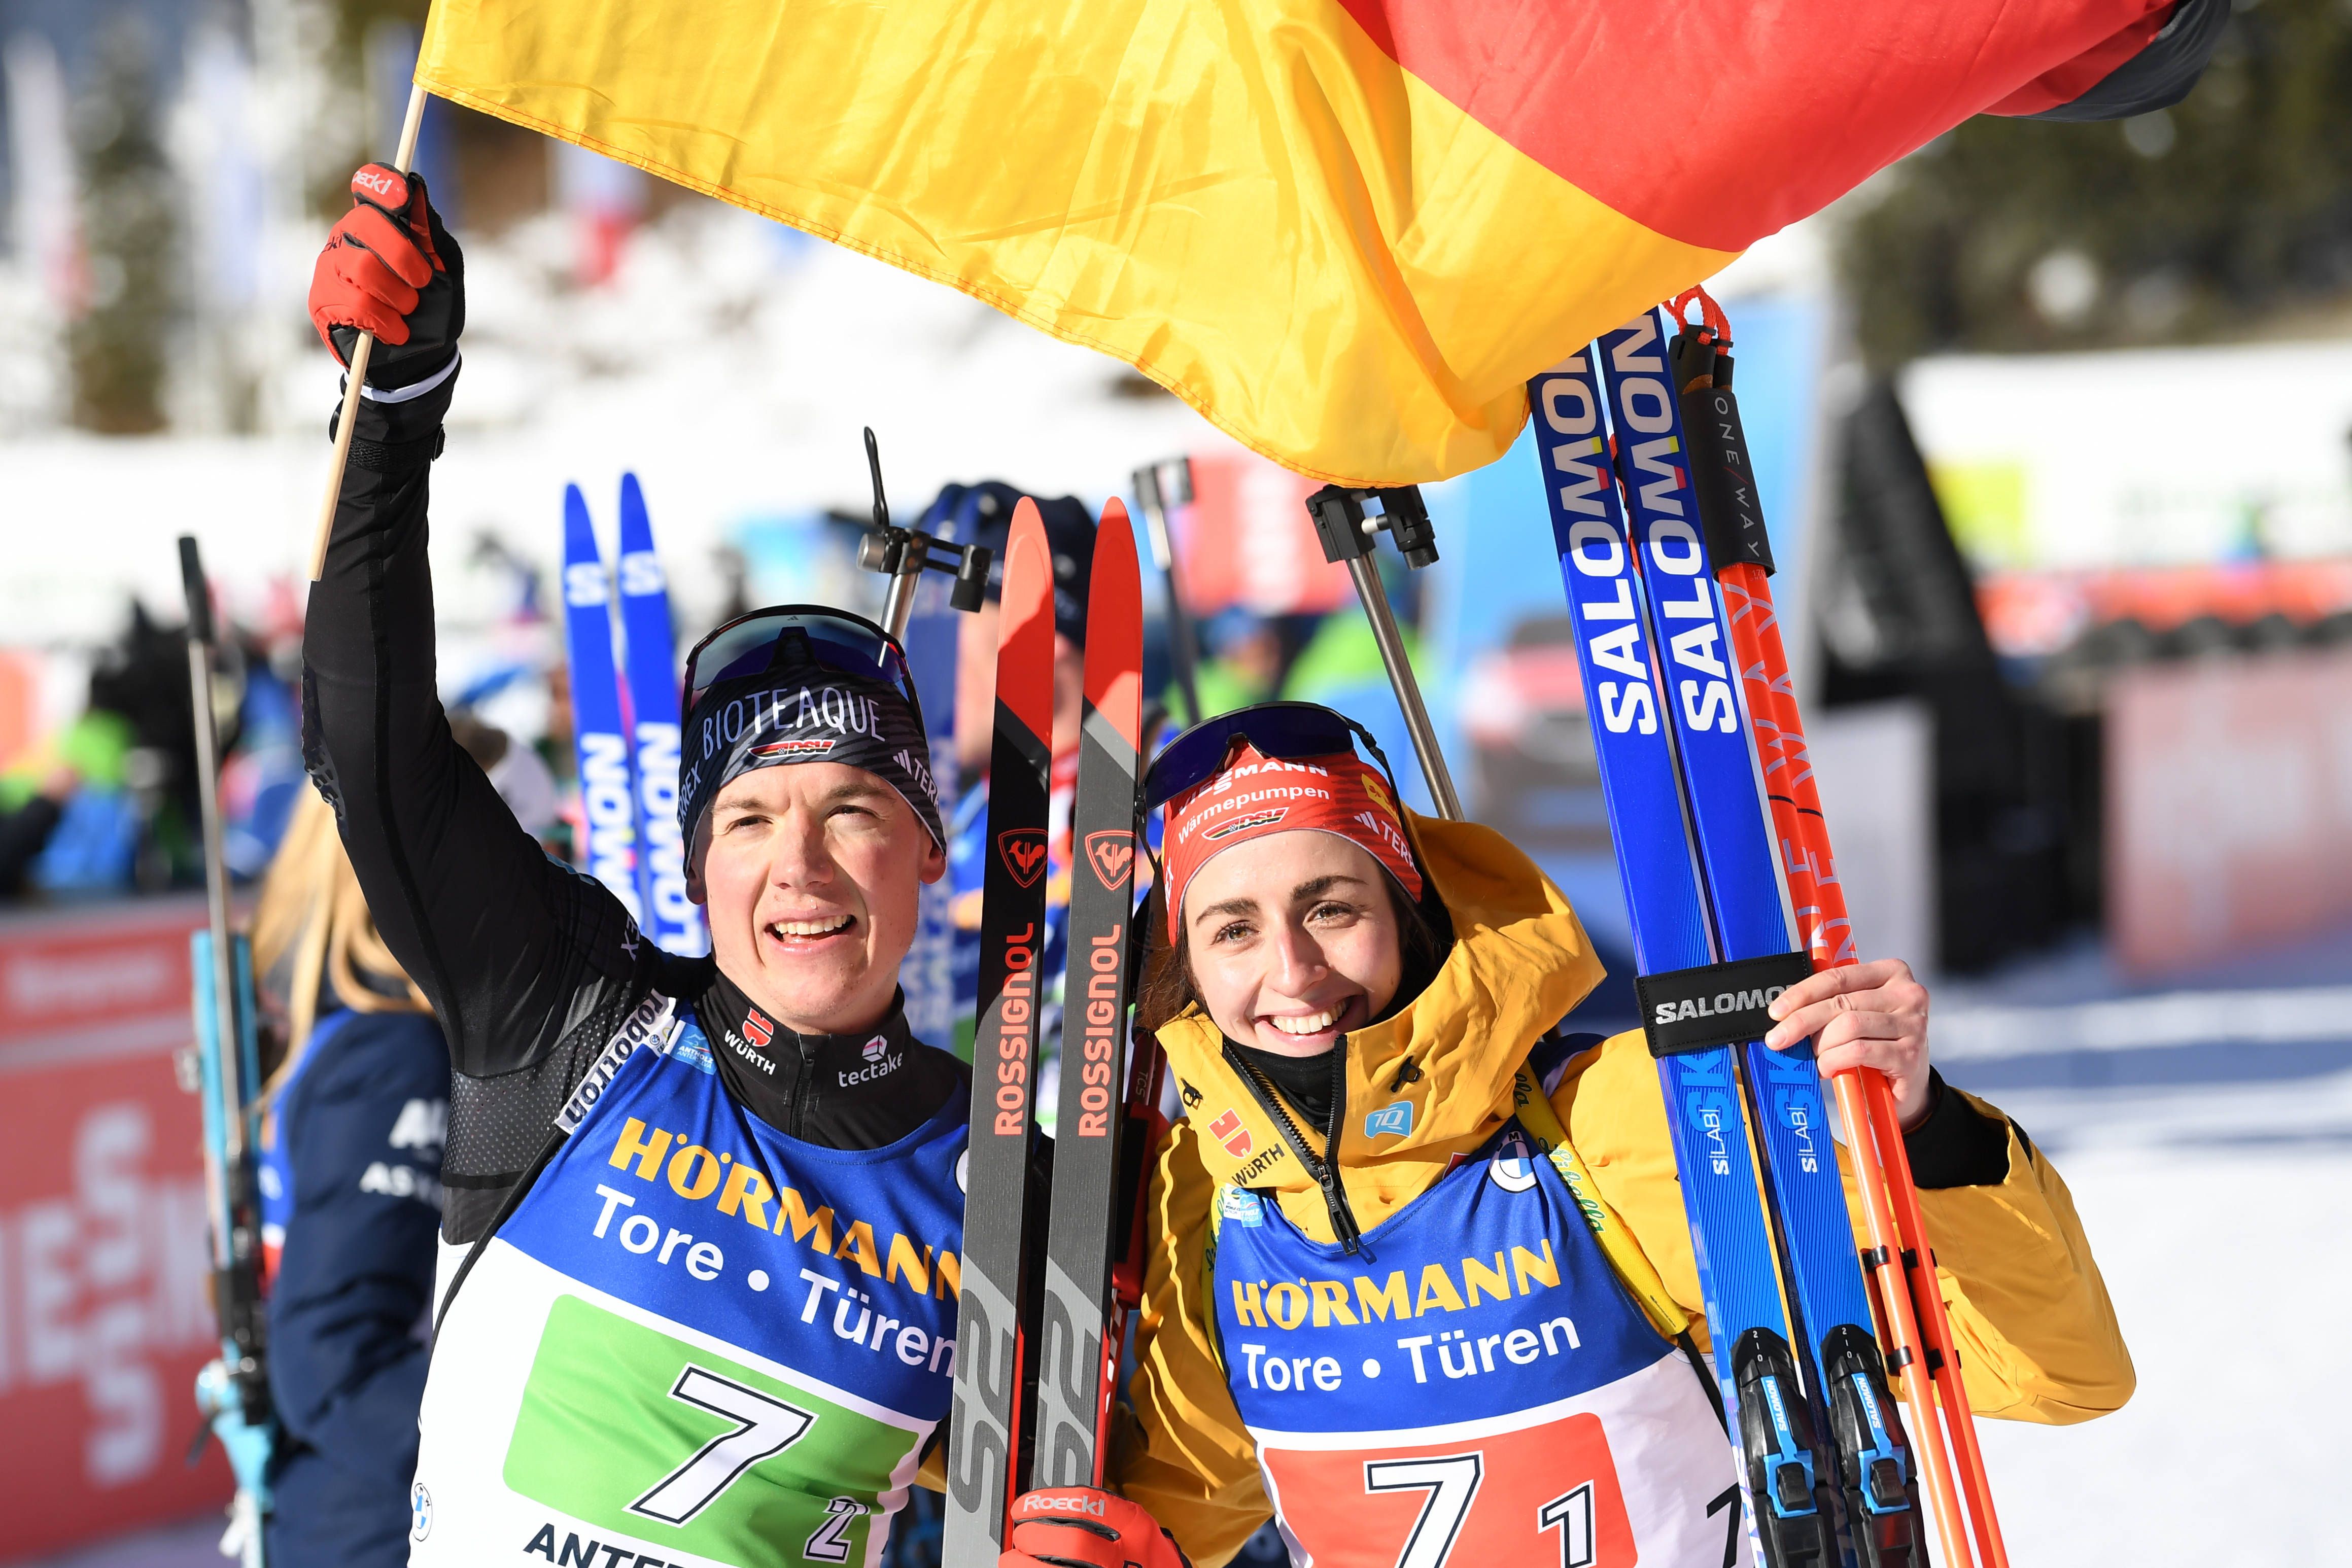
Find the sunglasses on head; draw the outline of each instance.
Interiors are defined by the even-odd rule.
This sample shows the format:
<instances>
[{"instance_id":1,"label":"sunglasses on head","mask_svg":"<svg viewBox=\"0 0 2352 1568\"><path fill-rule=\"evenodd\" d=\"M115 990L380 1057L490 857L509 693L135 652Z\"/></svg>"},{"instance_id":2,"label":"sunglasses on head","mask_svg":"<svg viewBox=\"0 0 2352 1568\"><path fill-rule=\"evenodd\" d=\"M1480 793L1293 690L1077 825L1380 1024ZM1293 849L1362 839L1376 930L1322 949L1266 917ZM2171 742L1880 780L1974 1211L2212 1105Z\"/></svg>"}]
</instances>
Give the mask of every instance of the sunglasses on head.
<instances>
[{"instance_id":1,"label":"sunglasses on head","mask_svg":"<svg viewBox=\"0 0 2352 1568\"><path fill-rule=\"evenodd\" d=\"M1145 809L1163 807L1170 800L1217 776L1235 741L1245 741L1265 757L1288 761L1352 752L1360 742L1395 790L1394 774L1377 742L1364 727L1328 708L1302 702L1271 702L1254 706L1197 723L1171 740L1152 762L1145 780Z\"/></svg>"},{"instance_id":2,"label":"sunglasses on head","mask_svg":"<svg viewBox=\"0 0 2352 1568\"><path fill-rule=\"evenodd\" d=\"M901 646L878 626L860 617L819 606L786 605L752 612L716 628L695 645L686 660L681 721L714 685L766 673L789 655L788 643L800 645L809 657L826 668L884 682L898 691L913 709L919 727L922 719L919 699Z\"/></svg>"}]
</instances>

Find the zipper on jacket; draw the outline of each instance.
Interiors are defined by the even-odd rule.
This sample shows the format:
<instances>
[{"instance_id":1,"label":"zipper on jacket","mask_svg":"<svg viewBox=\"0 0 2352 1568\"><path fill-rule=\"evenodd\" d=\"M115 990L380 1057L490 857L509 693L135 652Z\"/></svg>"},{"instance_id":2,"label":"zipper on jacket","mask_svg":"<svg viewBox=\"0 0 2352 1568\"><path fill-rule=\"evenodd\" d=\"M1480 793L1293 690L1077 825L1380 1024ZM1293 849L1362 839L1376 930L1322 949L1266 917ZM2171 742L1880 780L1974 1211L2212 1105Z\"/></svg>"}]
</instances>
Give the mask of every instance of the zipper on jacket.
<instances>
[{"instance_id":1,"label":"zipper on jacket","mask_svg":"<svg viewBox=\"0 0 2352 1568\"><path fill-rule=\"evenodd\" d=\"M814 1077L814 1049L807 1038L795 1031L793 1036L796 1047L795 1068L791 1109L791 1125L788 1134L796 1139L803 1139L808 1100Z\"/></svg>"},{"instance_id":2,"label":"zipper on jacket","mask_svg":"<svg viewBox=\"0 0 2352 1568\"><path fill-rule=\"evenodd\" d=\"M1335 1238L1347 1256L1361 1251L1360 1231L1346 1196L1336 1161L1318 1155L1308 1146L1273 1084L1227 1040L1223 1051L1224 1059L1239 1072L1250 1092L1274 1121L1302 1166L1320 1187ZM1344 1035L1336 1040L1332 1051L1334 1082L1330 1124L1325 1130L1327 1151L1337 1151L1339 1130L1345 1119L1345 1052L1348 1040Z\"/></svg>"}]
</instances>

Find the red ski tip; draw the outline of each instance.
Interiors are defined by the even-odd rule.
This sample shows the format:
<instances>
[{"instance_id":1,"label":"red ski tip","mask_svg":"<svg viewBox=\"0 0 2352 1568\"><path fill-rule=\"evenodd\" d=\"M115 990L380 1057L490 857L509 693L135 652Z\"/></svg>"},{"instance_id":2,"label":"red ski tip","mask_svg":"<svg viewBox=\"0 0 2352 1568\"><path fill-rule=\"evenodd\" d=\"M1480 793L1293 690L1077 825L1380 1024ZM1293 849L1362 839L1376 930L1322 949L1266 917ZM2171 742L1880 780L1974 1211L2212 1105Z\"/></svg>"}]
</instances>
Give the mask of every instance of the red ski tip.
<instances>
[{"instance_id":1,"label":"red ski tip","mask_svg":"<svg viewBox=\"0 0 2352 1568\"><path fill-rule=\"evenodd\" d=\"M1003 569L997 683L997 699L1034 736L1041 746L1050 747L1053 728L1051 671L1055 629L1051 556L1039 512L1033 499L1024 497L1015 507ZM1043 680L1021 678L1028 672L1047 672Z\"/></svg>"},{"instance_id":2,"label":"red ski tip","mask_svg":"<svg viewBox=\"0 0 2352 1568\"><path fill-rule=\"evenodd\" d=\"M1139 727L1141 698L1140 671L1139 573L1132 528L1122 501L1115 497L1108 501L1098 524L1088 589L1089 626L1083 685L1087 704L1116 729L1129 747L1140 749ZM1094 614L1124 606L1126 613Z\"/></svg>"}]
</instances>

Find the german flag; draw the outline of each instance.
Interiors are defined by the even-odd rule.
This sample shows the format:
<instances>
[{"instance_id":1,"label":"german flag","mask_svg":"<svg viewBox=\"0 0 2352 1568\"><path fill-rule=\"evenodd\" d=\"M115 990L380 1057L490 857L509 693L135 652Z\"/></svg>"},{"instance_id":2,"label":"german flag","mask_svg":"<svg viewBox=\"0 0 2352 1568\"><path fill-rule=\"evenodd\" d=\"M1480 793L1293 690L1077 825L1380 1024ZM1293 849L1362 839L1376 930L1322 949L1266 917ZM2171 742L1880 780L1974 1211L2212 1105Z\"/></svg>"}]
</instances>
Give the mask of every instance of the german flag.
<instances>
[{"instance_id":1,"label":"german flag","mask_svg":"<svg viewBox=\"0 0 2352 1568\"><path fill-rule=\"evenodd\" d=\"M1484 465L1507 448L1524 418L1527 378L1976 112L2132 112L2187 91L2117 92L2142 57L2228 12L2224 0L437 0L416 74L437 95L587 147L961 289L1037 328L1128 361L1250 446L1303 475L1359 484L1424 482Z\"/></svg>"}]
</instances>

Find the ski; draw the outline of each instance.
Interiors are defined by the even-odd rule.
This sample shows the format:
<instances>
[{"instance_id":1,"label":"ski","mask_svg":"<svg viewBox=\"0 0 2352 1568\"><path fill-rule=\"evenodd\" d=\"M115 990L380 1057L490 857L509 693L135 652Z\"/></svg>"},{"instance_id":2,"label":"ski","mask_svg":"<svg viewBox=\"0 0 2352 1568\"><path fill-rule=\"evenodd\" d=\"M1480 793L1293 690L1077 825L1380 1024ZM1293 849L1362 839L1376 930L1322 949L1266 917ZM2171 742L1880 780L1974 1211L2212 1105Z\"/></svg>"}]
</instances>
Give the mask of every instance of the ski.
<instances>
[{"instance_id":1,"label":"ski","mask_svg":"<svg viewBox=\"0 0 2352 1568\"><path fill-rule=\"evenodd\" d=\"M194 1023L194 1075L182 1066L183 1082L199 1092L210 1250L210 1290L218 1330L219 1354L198 1374L197 1400L230 1460L236 1485L222 1552L239 1556L244 1568L264 1568L264 1516L270 1511L269 1472L276 1431L265 1363L267 1329L259 1195L254 1150L254 1109L261 1092L251 953L246 937L231 935L218 784L220 753L213 704L215 632L210 596L194 537L181 536L179 549L184 593L208 924L190 937Z\"/></svg>"},{"instance_id":2,"label":"ski","mask_svg":"<svg viewBox=\"0 0 2352 1568\"><path fill-rule=\"evenodd\" d=\"M981 942L961 1271L943 1542L943 1568L996 1568L1024 1456L1024 1339L1020 1314L1027 1286L1030 1154L1045 910L1052 706L1053 621L1050 557L1037 507L1025 497L1015 508L1003 579Z\"/></svg>"},{"instance_id":3,"label":"ski","mask_svg":"<svg viewBox=\"0 0 2352 1568\"><path fill-rule=\"evenodd\" d=\"M1529 398L1603 789L1632 922L1646 1027L1654 995L1715 960L1709 925L1693 869L1670 727L1645 627L1633 550L1612 470L1601 388L1590 348L1529 382ZM1770 1568L1828 1568L1836 1562L1827 1518L1818 1499L1814 1426L1798 1369L1732 1049L1739 1037L1700 1026L1651 1032L1694 1245L1720 1396L1737 1450L1755 1533ZM1656 997L1672 1018L1682 1011L1672 996Z\"/></svg>"},{"instance_id":4,"label":"ski","mask_svg":"<svg viewBox=\"0 0 2352 1568\"><path fill-rule=\"evenodd\" d=\"M1738 699L1738 662L1717 594L1708 537L1769 556L1762 536L1735 539L1729 517L1710 531L1700 512L1705 494L1692 483L1677 382L1670 373L1658 314L1652 310L1600 340L1620 482L1631 513L1651 643L1657 655L1710 922L1716 956L1727 974L1753 972L1760 988L1811 972L1785 910L1758 785L1758 763ZM1778 1052L1750 1037L1738 1042L1748 1116L1760 1149L1800 1332L1795 1342L1829 1470L1819 1478L1838 1487L1860 1568L1911 1568L1925 1543L1908 1444L1887 1388L1810 1040ZM1747 1022L1759 1038L1769 1019Z\"/></svg>"},{"instance_id":5,"label":"ski","mask_svg":"<svg viewBox=\"0 0 2352 1568\"><path fill-rule=\"evenodd\" d=\"M1112 498L1098 524L1089 584L1082 730L1072 818L1072 862L1053 1190L1046 1238L1034 1486L1100 1486L1123 1318L1112 1282L1129 1108L1120 1082L1122 1043L1128 1040L1139 809L1142 642L1139 574L1132 531L1122 503Z\"/></svg>"},{"instance_id":6,"label":"ski","mask_svg":"<svg viewBox=\"0 0 2352 1568\"><path fill-rule=\"evenodd\" d=\"M680 767L679 684L666 576L656 549L642 489L634 472L621 478L618 582L626 689L637 786L635 841L639 847L637 881L643 927L658 946L684 956L699 956L710 949L703 912L688 896L684 846L677 819L677 782Z\"/></svg>"},{"instance_id":7,"label":"ski","mask_svg":"<svg viewBox=\"0 0 2352 1568\"><path fill-rule=\"evenodd\" d=\"M624 725L613 641L610 602L613 582L599 551L584 497L576 485L567 485L564 496L563 583L571 701L585 843L574 857L619 898L640 930L646 925L637 881L637 795L631 749Z\"/></svg>"},{"instance_id":8,"label":"ski","mask_svg":"<svg viewBox=\"0 0 2352 1568\"><path fill-rule=\"evenodd\" d=\"M1671 353L1689 444L1693 476L1744 695L1800 940L1817 968L1853 964L1857 956L1807 750L1769 581L1774 565L1735 393L1729 324L1704 289L1695 288L1671 303L1671 319L1678 322L1692 298L1705 308L1701 324L1681 326ZM1866 1252L1895 1370L1919 1366L1927 1376L1904 1376L1901 1388L1949 1563L1969 1561L1958 1524L1958 1496L1964 1493L1981 1562L2004 1566L2007 1558L1939 1291L1935 1286L1923 1218L1889 1088L1882 1075L1867 1069L1831 1080L1846 1124L1873 1245ZM1864 1417L1834 1408L1840 1425ZM1939 1429L1952 1444L1948 1458L1938 1440Z\"/></svg>"}]
</instances>

